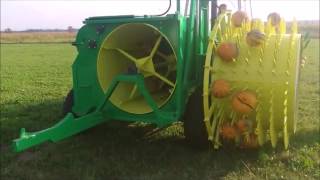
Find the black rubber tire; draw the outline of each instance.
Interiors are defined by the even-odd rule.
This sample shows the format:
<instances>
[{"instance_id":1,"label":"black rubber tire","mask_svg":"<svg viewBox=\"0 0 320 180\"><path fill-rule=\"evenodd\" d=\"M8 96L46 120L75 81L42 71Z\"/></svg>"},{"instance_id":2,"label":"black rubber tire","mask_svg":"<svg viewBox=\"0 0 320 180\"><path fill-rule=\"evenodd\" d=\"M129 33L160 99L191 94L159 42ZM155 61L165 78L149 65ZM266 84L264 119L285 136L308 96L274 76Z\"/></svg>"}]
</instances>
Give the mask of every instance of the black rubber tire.
<instances>
[{"instance_id":1,"label":"black rubber tire","mask_svg":"<svg viewBox=\"0 0 320 180\"><path fill-rule=\"evenodd\" d=\"M70 90L67 95L64 101L63 105L62 114L64 116L68 114L66 113L72 112L72 107L74 103L73 90Z\"/></svg>"},{"instance_id":2,"label":"black rubber tire","mask_svg":"<svg viewBox=\"0 0 320 180\"><path fill-rule=\"evenodd\" d=\"M208 137L205 125L203 119L204 121L203 102L202 89L198 88L189 98L184 116L184 133L187 143L192 147L196 149L205 149L209 147L209 144Z\"/></svg>"}]
</instances>

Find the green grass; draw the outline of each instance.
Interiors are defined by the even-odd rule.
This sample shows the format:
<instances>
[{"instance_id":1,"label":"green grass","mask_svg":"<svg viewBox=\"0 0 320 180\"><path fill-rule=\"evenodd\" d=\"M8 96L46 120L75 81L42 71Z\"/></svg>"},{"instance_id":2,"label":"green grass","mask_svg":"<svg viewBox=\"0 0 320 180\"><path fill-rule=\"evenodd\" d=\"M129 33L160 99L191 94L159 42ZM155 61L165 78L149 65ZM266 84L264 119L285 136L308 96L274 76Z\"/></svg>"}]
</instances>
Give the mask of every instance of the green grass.
<instances>
[{"instance_id":1,"label":"green grass","mask_svg":"<svg viewBox=\"0 0 320 180\"><path fill-rule=\"evenodd\" d=\"M0 32L0 42L3 43L23 43L50 42L73 42L75 39L76 33L74 32L12 32L8 33Z\"/></svg>"},{"instance_id":2,"label":"green grass","mask_svg":"<svg viewBox=\"0 0 320 180\"><path fill-rule=\"evenodd\" d=\"M147 125L131 124L116 122L106 123L75 136L57 143L46 143L21 153L13 153L9 147L12 139L17 138L20 127L25 127L29 131L40 130L51 126L59 120L63 98L71 87L71 66L76 54L75 49L69 45L1 45L1 139L0 143L1 163L1 178L6 179L150 179L216 179L220 178L229 179L315 179L320 178L319 101L319 40L313 40L305 53L308 58L307 64L302 70L301 75L299 97L299 116L297 133L292 139L290 149L290 156L284 156L281 148L274 150L267 146L259 151L241 151L234 149L226 149L202 151L193 150L184 143L183 130L180 124L175 124L167 129L146 138L145 133L149 132L151 127Z\"/></svg>"}]
</instances>

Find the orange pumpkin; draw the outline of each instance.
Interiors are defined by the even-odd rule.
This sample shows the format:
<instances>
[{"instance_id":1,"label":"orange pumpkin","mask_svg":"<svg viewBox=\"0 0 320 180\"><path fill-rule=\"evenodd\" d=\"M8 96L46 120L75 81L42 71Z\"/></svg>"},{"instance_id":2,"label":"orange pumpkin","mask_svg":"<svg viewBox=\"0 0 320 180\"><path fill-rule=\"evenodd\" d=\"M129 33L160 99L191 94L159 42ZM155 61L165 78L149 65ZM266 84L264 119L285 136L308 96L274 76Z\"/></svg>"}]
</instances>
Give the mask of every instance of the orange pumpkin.
<instances>
[{"instance_id":1,"label":"orange pumpkin","mask_svg":"<svg viewBox=\"0 0 320 180\"><path fill-rule=\"evenodd\" d=\"M246 22L247 20L248 22L248 17L246 13L247 12L241 11L237 11L233 14L232 15L231 20L233 25L236 27L241 27L242 23Z\"/></svg>"},{"instance_id":2,"label":"orange pumpkin","mask_svg":"<svg viewBox=\"0 0 320 180\"><path fill-rule=\"evenodd\" d=\"M221 4L218 8L218 13L219 15L226 12L227 10L227 5L225 4Z\"/></svg>"},{"instance_id":3,"label":"orange pumpkin","mask_svg":"<svg viewBox=\"0 0 320 180\"><path fill-rule=\"evenodd\" d=\"M271 13L268 15L268 21L270 18L272 26L278 26L280 24L281 20L281 18L279 14L275 12Z\"/></svg>"},{"instance_id":4,"label":"orange pumpkin","mask_svg":"<svg viewBox=\"0 0 320 180\"><path fill-rule=\"evenodd\" d=\"M220 131L221 133L222 138L226 140L231 140L235 139L237 135L237 131L236 131L235 127L232 126L228 123L224 123L226 124L223 124Z\"/></svg>"},{"instance_id":5,"label":"orange pumpkin","mask_svg":"<svg viewBox=\"0 0 320 180\"><path fill-rule=\"evenodd\" d=\"M217 50L217 53L222 60L226 62L232 62L232 60L236 58L239 54L239 52L238 48L236 44L231 42L222 42L219 46Z\"/></svg>"},{"instance_id":6,"label":"orange pumpkin","mask_svg":"<svg viewBox=\"0 0 320 180\"><path fill-rule=\"evenodd\" d=\"M243 91L234 95L233 99L232 100L232 106L233 110L239 113L246 114L248 114L252 112L256 107L257 103L257 99L255 94L251 92L247 91Z\"/></svg>"},{"instance_id":7,"label":"orange pumpkin","mask_svg":"<svg viewBox=\"0 0 320 180\"><path fill-rule=\"evenodd\" d=\"M237 121L236 125L237 129L239 132L240 133L246 132L248 129L248 124L246 120L245 119L241 119Z\"/></svg>"},{"instance_id":8,"label":"orange pumpkin","mask_svg":"<svg viewBox=\"0 0 320 180\"><path fill-rule=\"evenodd\" d=\"M249 135L249 138L245 138L240 147L246 149L255 149L259 147L258 138L257 140L257 135L252 133L252 134Z\"/></svg>"},{"instance_id":9,"label":"orange pumpkin","mask_svg":"<svg viewBox=\"0 0 320 180\"><path fill-rule=\"evenodd\" d=\"M265 38L265 36L261 31L257 30L253 30L249 32L248 32L246 37L246 41L248 45L254 47L258 46L263 43L263 42Z\"/></svg>"},{"instance_id":10,"label":"orange pumpkin","mask_svg":"<svg viewBox=\"0 0 320 180\"><path fill-rule=\"evenodd\" d=\"M218 98L222 98L228 95L230 91L230 86L228 82L225 80L222 79L214 81L213 85L212 83L212 89L211 87L212 92L211 92L213 96Z\"/></svg>"}]
</instances>

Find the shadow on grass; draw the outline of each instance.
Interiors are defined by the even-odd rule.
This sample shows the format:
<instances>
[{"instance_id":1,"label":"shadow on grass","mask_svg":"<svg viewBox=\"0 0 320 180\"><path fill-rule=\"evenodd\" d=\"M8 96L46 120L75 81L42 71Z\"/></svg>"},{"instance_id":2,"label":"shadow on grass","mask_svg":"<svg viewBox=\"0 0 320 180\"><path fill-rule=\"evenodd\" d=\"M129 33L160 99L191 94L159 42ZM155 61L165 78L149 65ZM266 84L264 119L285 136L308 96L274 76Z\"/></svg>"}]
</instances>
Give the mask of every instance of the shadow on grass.
<instances>
[{"instance_id":1,"label":"shadow on grass","mask_svg":"<svg viewBox=\"0 0 320 180\"><path fill-rule=\"evenodd\" d=\"M258 152L254 151L250 152L245 152L234 149L221 149L216 151L210 150L201 151L193 149L186 145L182 133L181 127L165 130L145 139L145 134L151 130L153 126L132 126L125 122L113 121L105 123L74 136L61 141L57 143L47 143L18 154L12 152L8 149L1 152L2 156L1 161L4 165L1 169L3 177L7 179L18 179L22 178L27 179L58 179L62 177L69 179L214 179L223 177L232 171L250 171L246 165L253 166L257 163L258 156ZM1 140L2 144L9 145L11 137L17 136L19 128L24 127L29 131L40 130L51 126L58 122L62 104L61 100L53 100L40 104L17 108L15 113L10 108L4 109L4 114L10 121L2 123L1 133L8 136ZM307 134L302 134L301 139L308 140ZM315 137L310 131L309 136ZM176 134L175 130L180 132Z\"/></svg>"},{"instance_id":2,"label":"shadow on grass","mask_svg":"<svg viewBox=\"0 0 320 180\"><path fill-rule=\"evenodd\" d=\"M55 124L61 116L58 115L61 114L62 99L54 99L50 100L37 104L32 104L30 103L26 104L18 102L14 102L8 103L2 106L1 107L1 144L6 144L14 138L18 137L20 128L26 128L27 131L35 131L43 129L51 126Z\"/></svg>"},{"instance_id":3,"label":"shadow on grass","mask_svg":"<svg viewBox=\"0 0 320 180\"><path fill-rule=\"evenodd\" d=\"M299 130L292 138L292 146L294 146L296 148L300 148L307 145L312 145L316 143L320 143L320 134L319 127L316 127L311 129L307 129Z\"/></svg>"}]
</instances>

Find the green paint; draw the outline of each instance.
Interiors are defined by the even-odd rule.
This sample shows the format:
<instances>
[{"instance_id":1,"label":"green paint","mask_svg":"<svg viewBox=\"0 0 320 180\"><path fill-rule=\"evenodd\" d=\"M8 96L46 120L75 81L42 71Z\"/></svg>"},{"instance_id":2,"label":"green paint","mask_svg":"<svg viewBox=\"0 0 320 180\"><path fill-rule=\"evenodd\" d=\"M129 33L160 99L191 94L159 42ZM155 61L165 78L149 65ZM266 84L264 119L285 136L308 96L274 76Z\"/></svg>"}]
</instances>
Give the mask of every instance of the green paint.
<instances>
[{"instance_id":1,"label":"green paint","mask_svg":"<svg viewBox=\"0 0 320 180\"><path fill-rule=\"evenodd\" d=\"M196 0L191 0L191 8L190 17L186 17L180 14L180 1L177 1L177 10L176 14L170 14L164 17L148 16L139 17L129 16L93 17L88 18L84 21L85 25L79 30L75 43L78 54L72 66L74 101L73 112L68 114L62 121L52 127L42 131L32 133L21 131L20 137L13 142L15 151L21 151L46 141L57 141L75 134L110 119L117 119L127 121L139 121L156 124L161 127L167 126L180 119L184 111L186 102L190 93L194 87L202 84L195 78L199 77L201 65L197 62L203 62L203 57L199 56L194 52L201 52L194 48L200 48L203 53L208 32L203 29L208 27L208 21L203 14L208 12L203 9L207 6L207 1L200 3L202 8L201 13L201 36L195 29L199 23L197 17L200 17ZM99 57L99 52L105 51L104 47L104 43L113 32L120 26L133 23L140 24L143 30L144 24L153 28L169 43L175 56L176 61L174 66L170 65L168 67L173 68L175 72L175 82L174 87L171 91L167 99L160 102L155 95L150 93L145 85L145 78L155 74L153 63L149 64L152 59L146 59L144 65L139 65L140 61L136 61L135 64L141 73L135 74L128 74L119 69L116 63L113 70L109 68L109 72L113 72L111 76L105 78L109 78L107 85L102 87L101 80L98 76L99 63L98 60L104 57ZM137 111L121 107L121 103L115 103L117 99L123 96L125 91L119 92L119 88L128 89L128 93L135 86L136 91L144 102L140 103L132 101L136 107ZM139 39L149 40L142 35L137 37L133 36L122 40L132 43L139 43ZM121 42L121 38L118 38L105 46L118 46ZM120 50L124 58L131 54ZM116 61L120 56L120 54L111 56ZM132 45L127 47L121 45L126 51L134 46ZM156 76L166 82L165 76ZM148 32L146 29L145 33L147 36ZM111 65L106 62L106 66ZM130 28L126 34L130 32Z\"/></svg>"}]
</instances>

